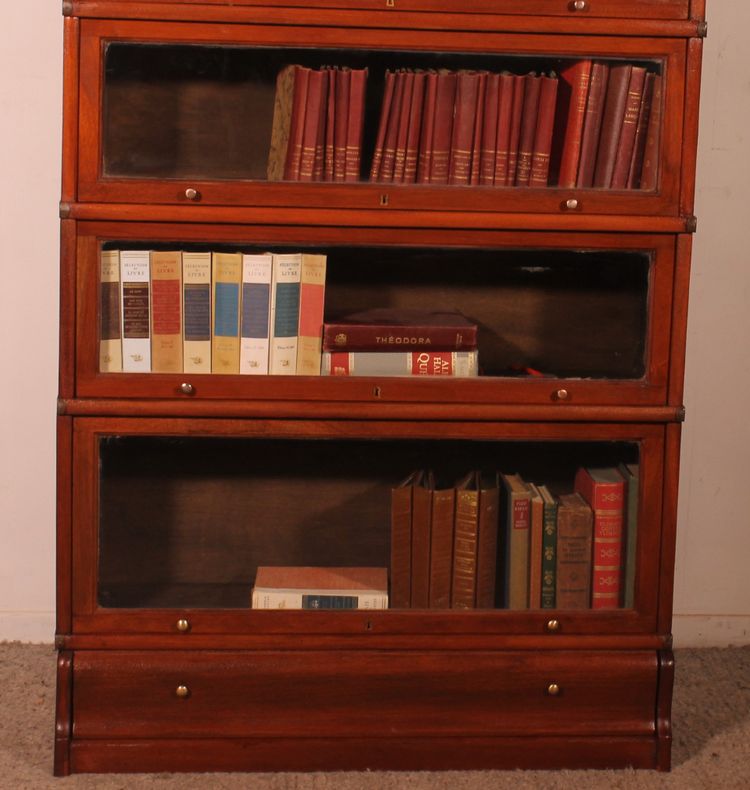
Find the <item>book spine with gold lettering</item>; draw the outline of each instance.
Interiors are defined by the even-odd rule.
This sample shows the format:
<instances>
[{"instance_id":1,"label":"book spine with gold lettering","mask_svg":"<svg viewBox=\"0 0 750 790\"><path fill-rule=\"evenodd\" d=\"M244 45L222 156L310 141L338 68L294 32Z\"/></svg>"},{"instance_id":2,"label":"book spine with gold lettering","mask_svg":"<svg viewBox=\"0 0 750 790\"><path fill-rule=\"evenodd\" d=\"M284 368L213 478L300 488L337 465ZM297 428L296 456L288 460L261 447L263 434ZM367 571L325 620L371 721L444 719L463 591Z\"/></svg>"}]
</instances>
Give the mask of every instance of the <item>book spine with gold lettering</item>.
<instances>
[{"instance_id":1,"label":"book spine with gold lettering","mask_svg":"<svg viewBox=\"0 0 750 790\"><path fill-rule=\"evenodd\" d=\"M529 182L530 187L546 187L548 183L556 103L557 99L558 81L557 77L542 75L540 79L541 85L536 129L535 133Z\"/></svg>"},{"instance_id":2,"label":"book spine with gold lettering","mask_svg":"<svg viewBox=\"0 0 750 790\"><path fill-rule=\"evenodd\" d=\"M625 110L615 161L611 184L611 189L626 189L632 160L644 87L646 72L645 68L633 66L631 72Z\"/></svg>"},{"instance_id":3,"label":"book spine with gold lettering","mask_svg":"<svg viewBox=\"0 0 750 790\"><path fill-rule=\"evenodd\" d=\"M150 254L148 250L121 250L120 255L120 271L122 302L121 308L123 368L123 372L146 373L151 372L151 339L150 282Z\"/></svg>"}]
</instances>

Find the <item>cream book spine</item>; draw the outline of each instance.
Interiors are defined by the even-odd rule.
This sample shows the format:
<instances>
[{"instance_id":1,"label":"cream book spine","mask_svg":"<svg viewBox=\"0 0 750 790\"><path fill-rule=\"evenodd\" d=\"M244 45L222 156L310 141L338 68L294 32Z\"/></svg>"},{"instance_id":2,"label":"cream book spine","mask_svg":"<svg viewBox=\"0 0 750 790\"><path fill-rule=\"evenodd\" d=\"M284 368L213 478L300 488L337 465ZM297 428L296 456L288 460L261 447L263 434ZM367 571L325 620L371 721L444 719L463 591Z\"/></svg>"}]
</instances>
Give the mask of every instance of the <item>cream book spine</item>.
<instances>
[{"instance_id":1,"label":"cream book spine","mask_svg":"<svg viewBox=\"0 0 750 790\"><path fill-rule=\"evenodd\" d=\"M319 376L321 372L322 340L326 270L326 255L302 253L300 286L299 327L297 358L297 375L306 375Z\"/></svg>"},{"instance_id":2,"label":"cream book spine","mask_svg":"<svg viewBox=\"0 0 750 790\"><path fill-rule=\"evenodd\" d=\"M151 343L150 336L151 330L150 293L150 252L146 250L121 250L120 255L120 270L122 301L121 307L123 372L136 373L149 373L151 369Z\"/></svg>"},{"instance_id":3,"label":"cream book spine","mask_svg":"<svg viewBox=\"0 0 750 790\"><path fill-rule=\"evenodd\" d=\"M269 373L279 375L296 375L297 361L301 263L302 253L273 254L273 277L271 293L271 330L269 360Z\"/></svg>"},{"instance_id":4,"label":"cream book spine","mask_svg":"<svg viewBox=\"0 0 750 790\"><path fill-rule=\"evenodd\" d=\"M119 250L101 250L100 257L100 341L99 371L103 373L122 372L122 345L120 312L121 300L120 275L120 259Z\"/></svg>"},{"instance_id":5,"label":"cream book spine","mask_svg":"<svg viewBox=\"0 0 750 790\"><path fill-rule=\"evenodd\" d=\"M308 590L292 589L270 589L254 588L252 595L252 609L305 609L328 608L338 609L343 608L358 609L383 610L388 608L388 597L386 593L366 592L359 590L334 590L312 589ZM328 603L322 606L318 603L322 600Z\"/></svg>"},{"instance_id":6,"label":"cream book spine","mask_svg":"<svg viewBox=\"0 0 750 790\"><path fill-rule=\"evenodd\" d=\"M152 358L152 372L163 373L183 373L183 326L182 303L182 256L180 251L151 251L151 282L152 332L151 346Z\"/></svg>"},{"instance_id":7,"label":"cream book spine","mask_svg":"<svg viewBox=\"0 0 750 790\"><path fill-rule=\"evenodd\" d=\"M207 374L211 372L211 252L194 252L182 251L183 277L183 365L185 373Z\"/></svg>"},{"instance_id":8,"label":"cream book spine","mask_svg":"<svg viewBox=\"0 0 750 790\"><path fill-rule=\"evenodd\" d=\"M273 255L269 253L243 254L243 268L241 310L240 374L260 375L268 373L269 367L270 294L273 264Z\"/></svg>"},{"instance_id":9,"label":"cream book spine","mask_svg":"<svg viewBox=\"0 0 750 790\"><path fill-rule=\"evenodd\" d=\"M212 373L227 374L239 374L240 346L239 326L240 303L240 294L242 275L242 253L219 253L213 252L212 257L212 307L213 321L212 344Z\"/></svg>"}]
</instances>

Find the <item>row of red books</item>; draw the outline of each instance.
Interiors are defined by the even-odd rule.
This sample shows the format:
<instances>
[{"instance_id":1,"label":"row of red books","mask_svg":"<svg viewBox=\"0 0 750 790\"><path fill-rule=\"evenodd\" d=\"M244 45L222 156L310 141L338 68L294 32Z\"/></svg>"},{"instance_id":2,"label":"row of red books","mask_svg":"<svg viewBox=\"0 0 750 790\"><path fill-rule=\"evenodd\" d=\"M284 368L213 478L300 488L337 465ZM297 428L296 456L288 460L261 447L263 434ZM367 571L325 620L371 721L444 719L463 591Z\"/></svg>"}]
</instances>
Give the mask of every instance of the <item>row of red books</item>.
<instances>
[{"instance_id":1,"label":"row of red books","mask_svg":"<svg viewBox=\"0 0 750 790\"><path fill-rule=\"evenodd\" d=\"M558 84L556 75L494 73L483 71L461 70L418 71L386 71L383 100L369 180L378 182L547 187Z\"/></svg>"},{"instance_id":2,"label":"row of red books","mask_svg":"<svg viewBox=\"0 0 750 790\"><path fill-rule=\"evenodd\" d=\"M534 485L517 474L499 474L490 478L475 471L453 485L437 485L432 472L416 471L391 492L391 607L399 608L601 609L633 606L637 523L638 465L621 464L618 468L578 468L573 492L554 496L546 485Z\"/></svg>"},{"instance_id":3,"label":"row of red books","mask_svg":"<svg viewBox=\"0 0 750 790\"><path fill-rule=\"evenodd\" d=\"M332 67L313 69L293 64L282 69L277 78L271 143L267 174L268 180L316 181L341 182L359 180L364 119L367 70Z\"/></svg>"},{"instance_id":4,"label":"row of red books","mask_svg":"<svg viewBox=\"0 0 750 790\"><path fill-rule=\"evenodd\" d=\"M558 186L563 187L654 190L657 185L657 172L661 134L662 98L662 77L642 66L625 63L610 64L586 59L572 64L560 74L560 99L556 124L565 129L557 138L558 144L552 156L559 160Z\"/></svg>"}]
</instances>

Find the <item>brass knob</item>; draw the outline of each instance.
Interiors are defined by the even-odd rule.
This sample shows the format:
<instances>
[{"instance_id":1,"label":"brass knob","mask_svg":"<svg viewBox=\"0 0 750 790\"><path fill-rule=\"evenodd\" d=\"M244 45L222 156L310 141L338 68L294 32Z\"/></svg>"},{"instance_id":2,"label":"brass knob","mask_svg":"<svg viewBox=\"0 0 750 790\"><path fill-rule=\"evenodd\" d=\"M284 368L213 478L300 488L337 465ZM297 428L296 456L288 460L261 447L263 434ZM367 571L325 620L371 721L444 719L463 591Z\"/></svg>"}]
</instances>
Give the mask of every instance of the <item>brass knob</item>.
<instances>
[{"instance_id":1,"label":"brass knob","mask_svg":"<svg viewBox=\"0 0 750 790\"><path fill-rule=\"evenodd\" d=\"M179 619L176 624L177 631L184 633L190 631L190 622L186 619Z\"/></svg>"},{"instance_id":2,"label":"brass knob","mask_svg":"<svg viewBox=\"0 0 750 790\"><path fill-rule=\"evenodd\" d=\"M555 392L554 396L556 400L564 401L569 399L569 392L565 389L559 389Z\"/></svg>"},{"instance_id":3,"label":"brass knob","mask_svg":"<svg viewBox=\"0 0 750 790\"><path fill-rule=\"evenodd\" d=\"M195 201L200 200L200 195L199 191L193 188L187 188L185 191L185 196L188 200Z\"/></svg>"},{"instance_id":4,"label":"brass knob","mask_svg":"<svg viewBox=\"0 0 750 790\"><path fill-rule=\"evenodd\" d=\"M182 394L187 395L194 395L195 389L193 385L184 381L180 386L180 390Z\"/></svg>"},{"instance_id":5,"label":"brass knob","mask_svg":"<svg viewBox=\"0 0 750 790\"><path fill-rule=\"evenodd\" d=\"M564 205L566 210L573 211L579 209L579 202L577 198L571 198L566 201Z\"/></svg>"},{"instance_id":6,"label":"brass knob","mask_svg":"<svg viewBox=\"0 0 750 790\"><path fill-rule=\"evenodd\" d=\"M558 696L561 692L561 687L556 683L550 683L547 688L548 695L553 696Z\"/></svg>"},{"instance_id":7,"label":"brass knob","mask_svg":"<svg viewBox=\"0 0 750 790\"><path fill-rule=\"evenodd\" d=\"M570 4L570 9L573 11L583 11L587 9L587 4L586 0L574 0Z\"/></svg>"},{"instance_id":8,"label":"brass knob","mask_svg":"<svg viewBox=\"0 0 750 790\"><path fill-rule=\"evenodd\" d=\"M175 690L175 695L179 698L184 699L190 696L190 691L188 687L184 685L179 685Z\"/></svg>"},{"instance_id":9,"label":"brass knob","mask_svg":"<svg viewBox=\"0 0 750 790\"><path fill-rule=\"evenodd\" d=\"M554 633L560 630L560 622L556 619L551 619L547 622L546 627L547 631Z\"/></svg>"}]
</instances>

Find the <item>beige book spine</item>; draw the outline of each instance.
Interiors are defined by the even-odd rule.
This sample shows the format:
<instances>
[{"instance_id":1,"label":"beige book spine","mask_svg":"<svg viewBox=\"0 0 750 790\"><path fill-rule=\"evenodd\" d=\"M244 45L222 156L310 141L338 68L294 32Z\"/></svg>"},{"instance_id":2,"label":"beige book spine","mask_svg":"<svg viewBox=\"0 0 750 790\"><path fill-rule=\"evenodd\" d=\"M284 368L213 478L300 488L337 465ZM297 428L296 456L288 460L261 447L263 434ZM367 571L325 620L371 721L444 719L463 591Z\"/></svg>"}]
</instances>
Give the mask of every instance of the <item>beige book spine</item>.
<instances>
[{"instance_id":1,"label":"beige book spine","mask_svg":"<svg viewBox=\"0 0 750 790\"><path fill-rule=\"evenodd\" d=\"M183 367L185 373L202 374L211 374L211 252L191 252L183 251L182 256L183 302Z\"/></svg>"},{"instance_id":2,"label":"beige book spine","mask_svg":"<svg viewBox=\"0 0 750 790\"><path fill-rule=\"evenodd\" d=\"M122 346L120 308L121 304L120 283L120 259L118 250L102 250L100 256L100 341L99 372L110 373L122 372Z\"/></svg>"}]
</instances>

